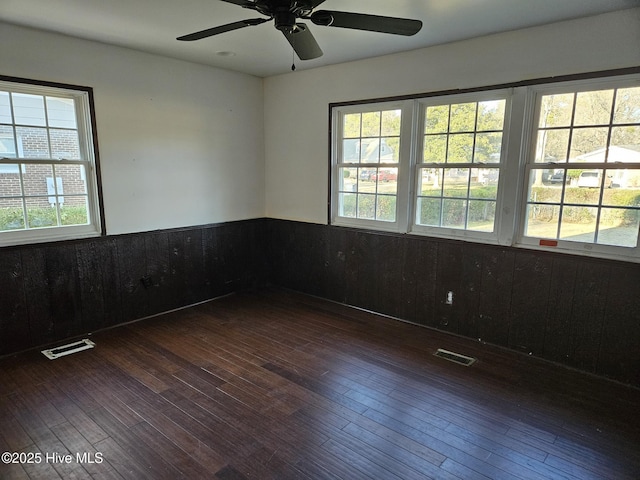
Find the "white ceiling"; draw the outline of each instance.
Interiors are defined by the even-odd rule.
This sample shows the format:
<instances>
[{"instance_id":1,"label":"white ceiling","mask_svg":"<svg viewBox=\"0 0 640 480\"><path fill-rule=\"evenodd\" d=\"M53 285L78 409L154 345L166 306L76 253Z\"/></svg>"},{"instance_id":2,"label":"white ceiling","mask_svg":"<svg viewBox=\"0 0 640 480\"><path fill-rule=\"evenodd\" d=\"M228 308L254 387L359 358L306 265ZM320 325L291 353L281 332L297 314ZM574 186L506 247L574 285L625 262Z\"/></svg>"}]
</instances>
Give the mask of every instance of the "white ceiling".
<instances>
[{"instance_id":1,"label":"white ceiling","mask_svg":"<svg viewBox=\"0 0 640 480\"><path fill-rule=\"evenodd\" d=\"M216 0L0 0L0 21L36 28L121 46L265 77L290 71L293 55L290 45L272 23L249 27L193 42L178 42L175 37L215 26L261 16L257 12ZM298 70L410 50L495 33L639 6L640 0L327 0L316 9L336 10L420 19L424 25L417 35L410 37L318 26L306 21L325 54L321 58L305 61L294 59ZM217 52L233 52L234 56L223 56Z\"/></svg>"}]
</instances>

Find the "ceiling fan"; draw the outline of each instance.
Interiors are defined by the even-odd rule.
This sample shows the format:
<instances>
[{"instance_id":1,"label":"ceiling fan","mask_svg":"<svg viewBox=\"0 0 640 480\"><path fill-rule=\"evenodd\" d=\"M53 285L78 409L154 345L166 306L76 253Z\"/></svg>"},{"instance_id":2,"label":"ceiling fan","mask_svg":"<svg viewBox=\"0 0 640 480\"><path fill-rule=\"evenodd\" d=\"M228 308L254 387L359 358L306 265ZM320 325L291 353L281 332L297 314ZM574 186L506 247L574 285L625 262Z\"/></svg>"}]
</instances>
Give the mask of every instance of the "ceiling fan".
<instances>
[{"instance_id":1,"label":"ceiling fan","mask_svg":"<svg viewBox=\"0 0 640 480\"><path fill-rule=\"evenodd\" d=\"M317 58L324 54L306 24L296 20L301 19L309 20L316 25L336 27L409 36L416 34L422 28L422 22L418 20L339 11L323 10L313 11L326 0L220 0L256 11L269 18L252 18L207 29L178 37L179 41L192 41L251 26L256 26L274 19L276 29L282 32L300 59L305 60Z\"/></svg>"}]
</instances>

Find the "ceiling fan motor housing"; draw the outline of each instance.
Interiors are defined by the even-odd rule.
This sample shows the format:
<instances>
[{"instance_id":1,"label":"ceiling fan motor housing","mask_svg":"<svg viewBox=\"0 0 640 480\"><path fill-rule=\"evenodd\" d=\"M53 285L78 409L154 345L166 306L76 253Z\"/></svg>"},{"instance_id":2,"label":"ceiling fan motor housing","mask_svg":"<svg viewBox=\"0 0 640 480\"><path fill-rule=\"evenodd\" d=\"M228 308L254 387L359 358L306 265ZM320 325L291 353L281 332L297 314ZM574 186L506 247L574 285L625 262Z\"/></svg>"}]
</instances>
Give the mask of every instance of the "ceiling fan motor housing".
<instances>
[{"instance_id":1,"label":"ceiling fan motor housing","mask_svg":"<svg viewBox=\"0 0 640 480\"><path fill-rule=\"evenodd\" d=\"M294 31L296 22L296 15L288 10L278 11L274 12L275 27L279 30L284 32L291 33Z\"/></svg>"}]
</instances>

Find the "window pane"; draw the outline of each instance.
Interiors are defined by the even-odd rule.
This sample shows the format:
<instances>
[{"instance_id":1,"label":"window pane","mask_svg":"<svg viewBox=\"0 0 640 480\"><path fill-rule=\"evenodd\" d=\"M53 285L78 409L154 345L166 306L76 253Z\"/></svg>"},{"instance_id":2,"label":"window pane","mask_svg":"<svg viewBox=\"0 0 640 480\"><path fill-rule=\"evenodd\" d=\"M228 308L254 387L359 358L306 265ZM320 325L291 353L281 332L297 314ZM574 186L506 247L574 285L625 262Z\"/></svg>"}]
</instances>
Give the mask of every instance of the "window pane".
<instances>
[{"instance_id":1,"label":"window pane","mask_svg":"<svg viewBox=\"0 0 640 480\"><path fill-rule=\"evenodd\" d=\"M443 198L443 203L442 226L451 228L464 229L466 222L466 213L467 201L465 200L453 199Z\"/></svg>"},{"instance_id":2,"label":"window pane","mask_svg":"<svg viewBox=\"0 0 640 480\"><path fill-rule=\"evenodd\" d=\"M401 118L401 110L390 110L382 112L382 116L381 135L386 136L400 136Z\"/></svg>"},{"instance_id":3,"label":"window pane","mask_svg":"<svg viewBox=\"0 0 640 480\"><path fill-rule=\"evenodd\" d=\"M574 96L573 92L568 94L542 95L540 112L539 127L542 128L568 126L571 124L572 113L573 109Z\"/></svg>"},{"instance_id":4,"label":"window pane","mask_svg":"<svg viewBox=\"0 0 640 480\"><path fill-rule=\"evenodd\" d=\"M429 135L425 137L424 144L424 163L443 163L446 161L447 135Z\"/></svg>"},{"instance_id":5,"label":"window pane","mask_svg":"<svg viewBox=\"0 0 640 480\"><path fill-rule=\"evenodd\" d=\"M416 223L420 225L431 226L440 226L441 210L441 204L442 200L439 198L419 198L417 204Z\"/></svg>"},{"instance_id":6,"label":"window pane","mask_svg":"<svg viewBox=\"0 0 640 480\"><path fill-rule=\"evenodd\" d=\"M496 163L500 162L502 141L502 133L481 133L476 134L475 143L474 162L492 163Z\"/></svg>"},{"instance_id":7,"label":"window pane","mask_svg":"<svg viewBox=\"0 0 640 480\"><path fill-rule=\"evenodd\" d=\"M562 213L562 219L560 229L560 239L564 240L590 243L594 243L596 230L597 208L593 207L564 206Z\"/></svg>"},{"instance_id":8,"label":"window pane","mask_svg":"<svg viewBox=\"0 0 640 480\"><path fill-rule=\"evenodd\" d=\"M422 196L441 196L442 192L442 185L443 169L421 169L419 191Z\"/></svg>"},{"instance_id":9,"label":"window pane","mask_svg":"<svg viewBox=\"0 0 640 480\"><path fill-rule=\"evenodd\" d=\"M608 133L609 129L605 127L600 128L583 128L574 130L571 142L571 148L569 158L569 162L583 162L600 161L592 159L594 155L602 154L606 146Z\"/></svg>"},{"instance_id":10,"label":"window pane","mask_svg":"<svg viewBox=\"0 0 640 480\"><path fill-rule=\"evenodd\" d=\"M2 164L0 167L0 197L22 196L22 194L19 171L19 165L15 164Z\"/></svg>"},{"instance_id":11,"label":"window pane","mask_svg":"<svg viewBox=\"0 0 640 480\"><path fill-rule=\"evenodd\" d=\"M613 100L614 90L604 90L602 91L579 92L576 98L576 103L574 125L578 126L599 125L609 125L611 118L611 111L613 104Z\"/></svg>"},{"instance_id":12,"label":"window pane","mask_svg":"<svg viewBox=\"0 0 640 480\"><path fill-rule=\"evenodd\" d=\"M425 134L444 133L448 132L449 116L449 105L441 105L439 106L431 106L426 108L425 119Z\"/></svg>"},{"instance_id":13,"label":"window pane","mask_svg":"<svg viewBox=\"0 0 640 480\"><path fill-rule=\"evenodd\" d=\"M362 114L362 137L376 137L380 136L381 120L381 113L378 111L374 112L367 112Z\"/></svg>"},{"instance_id":14,"label":"window pane","mask_svg":"<svg viewBox=\"0 0 640 480\"><path fill-rule=\"evenodd\" d=\"M638 235L640 225L640 210L607 208L603 208L601 212L597 243L599 244L614 245L626 247L637 247Z\"/></svg>"},{"instance_id":15,"label":"window pane","mask_svg":"<svg viewBox=\"0 0 640 480\"><path fill-rule=\"evenodd\" d=\"M377 197L376 214L376 219L384 221L389 221L393 222L396 218L396 196L384 195L380 195Z\"/></svg>"},{"instance_id":16,"label":"window pane","mask_svg":"<svg viewBox=\"0 0 640 480\"><path fill-rule=\"evenodd\" d=\"M468 224L467 229L476 231L491 232L494 230L496 201L491 201L469 200Z\"/></svg>"},{"instance_id":17,"label":"window pane","mask_svg":"<svg viewBox=\"0 0 640 480\"><path fill-rule=\"evenodd\" d=\"M9 94L8 92L0 91L0 123L12 123L12 118L10 105Z\"/></svg>"},{"instance_id":18,"label":"window pane","mask_svg":"<svg viewBox=\"0 0 640 480\"><path fill-rule=\"evenodd\" d=\"M341 216L355 218L356 216L356 211L357 195L353 193L340 193L338 198L339 204L339 215Z\"/></svg>"},{"instance_id":19,"label":"window pane","mask_svg":"<svg viewBox=\"0 0 640 480\"><path fill-rule=\"evenodd\" d=\"M625 163L634 162L640 162L640 125L635 126L613 127L611 134L611 139L608 158L608 162L621 162Z\"/></svg>"},{"instance_id":20,"label":"window pane","mask_svg":"<svg viewBox=\"0 0 640 480\"><path fill-rule=\"evenodd\" d=\"M361 115L359 112L354 114L348 114L344 115L343 128L343 138L353 138L360 137L361 127Z\"/></svg>"},{"instance_id":21,"label":"window pane","mask_svg":"<svg viewBox=\"0 0 640 480\"><path fill-rule=\"evenodd\" d=\"M47 129L43 128L23 127L16 127L16 131L19 157L24 158L51 158L49 147L47 132Z\"/></svg>"},{"instance_id":22,"label":"window pane","mask_svg":"<svg viewBox=\"0 0 640 480\"><path fill-rule=\"evenodd\" d=\"M526 223L524 233L527 236L552 239L557 239L560 207L556 205L545 205L529 204L527 208Z\"/></svg>"},{"instance_id":23,"label":"window pane","mask_svg":"<svg viewBox=\"0 0 640 480\"><path fill-rule=\"evenodd\" d=\"M447 163L471 163L473 158L473 150L474 134L456 134L454 135L450 135L447 157Z\"/></svg>"},{"instance_id":24,"label":"window pane","mask_svg":"<svg viewBox=\"0 0 640 480\"><path fill-rule=\"evenodd\" d=\"M506 102L505 100L493 100L491 101L479 102L478 107L477 131L496 130L502 130L503 128Z\"/></svg>"},{"instance_id":25,"label":"window pane","mask_svg":"<svg viewBox=\"0 0 640 480\"><path fill-rule=\"evenodd\" d=\"M566 188L565 193L564 202L583 205L597 205L600 201L601 190L604 183L608 189L611 186L612 180L610 176L604 177L602 170L582 170L579 174L576 186L570 186Z\"/></svg>"},{"instance_id":26,"label":"window pane","mask_svg":"<svg viewBox=\"0 0 640 480\"><path fill-rule=\"evenodd\" d=\"M58 225L57 214L57 209L49 204L47 197L30 197L25 200L27 210L28 224L28 228L38 228L49 227Z\"/></svg>"},{"instance_id":27,"label":"window pane","mask_svg":"<svg viewBox=\"0 0 640 480\"><path fill-rule=\"evenodd\" d=\"M47 180L53 178L53 170L51 165L26 165L23 172L24 192L25 196L46 196L50 191L50 187Z\"/></svg>"},{"instance_id":28,"label":"window pane","mask_svg":"<svg viewBox=\"0 0 640 480\"><path fill-rule=\"evenodd\" d=\"M4 231L20 229L24 229L25 225L23 212L22 199L14 199L0 198L0 231Z\"/></svg>"},{"instance_id":29,"label":"window pane","mask_svg":"<svg viewBox=\"0 0 640 480\"><path fill-rule=\"evenodd\" d=\"M84 165L68 165L55 165L55 171L58 183L64 185L64 192L60 191L57 193L65 193L66 195L87 194L86 178L86 174Z\"/></svg>"},{"instance_id":30,"label":"window pane","mask_svg":"<svg viewBox=\"0 0 640 480\"><path fill-rule=\"evenodd\" d=\"M377 138L373 139L364 139L360 140L358 150L359 148L360 161L364 163L379 163L380 148L380 140Z\"/></svg>"},{"instance_id":31,"label":"window pane","mask_svg":"<svg viewBox=\"0 0 640 480\"><path fill-rule=\"evenodd\" d=\"M57 158L62 159L73 160L81 158L78 134L76 130L63 130L51 129L49 130L52 153L52 158Z\"/></svg>"},{"instance_id":32,"label":"window pane","mask_svg":"<svg viewBox=\"0 0 640 480\"><path fill-rule=\"evenodd\" d=\"M482 168L480 169L471 169L471 178L469 194L469 198L496 199L499 179L499 170L495 168Z\"/></svg>"},{"instance_id":33,"label":"window pane","mask_svg":"<svg viewBox=\"0 0 640 480\"><path fill-rule=\"evenodd\" d=\"M75 103L73 99L52 97L46 97L48 124L51 127L56 127L73 129L77 129L75 110Z\"/></svg>"},{"instance_id":34,"label":"window pane","mask_svg":"<svg viewBox=\"0 0 640 480\"><path fill-rule=\"evenodd\" d=\"M360 143L359 139L344 139L343 142L343 149L342 153L343 157L343 163L355 163L359 162L359 155Z\"/></svg>"},{"instance_id":35,"label":"window pane","mask_svg":"<svg viewBox=\"0 0 640 480\"><path fill-rule=\"evenodd\" d=\"M399 163L399 137L387 137L381 139L380 156L380 163Z\"/></svg>"},{"instance_id":36,"label":"window pane","mask_svg":"<svg viewBox=\"0 0 640 480\"><path fill-rule=\"evenodd\" d=\"M450 128L450 132L471 132L475 130L476 118L476 103L465 103L463 104L452 104L451 107Z\"/></svg>"},{"instance_id":37,"label":"window pane","mask_svg":"<svg viewBox=\"0 0 640 480\"><path fill-rule=\"evenodd\" d=\"M616 97L616 104L613 122L616 124L627 123L640 123L640 87L633 88L618 89Z\"/></svg>"},{"instance_id":38,"label":"window pane","mask_svg":"<svg viewBox=\"0 0 640 480\"><path fill-rule=\"evenodd\" d=\"M468 198L469 169L460 169L454 168L452 169L445 169L444 173L443 188L443 196L447 197Z\"/></svg>"},{"instance_id":39,"label":"window pane","mask_svg":"<svg viewBox=\"0 0 640 480\"><path fill-rule=\"evenodd\" d=\"M559 170L560 183L543 182L544 172L543 170L532 170L529 177L528 198L529 202L550 203L560 204L562 197L562 181L564 178L564 171ZM553 178L554 174L549 178Z\"/></svg>"},{"instance_id":40,"label":"window pane","mask_svg":"<svg viewBox=\"0 0 640 480\"><path fill-rule=\"evenodd\" d=\"M14 116L14 120L16 124L37 126L46 126L46 119L44 105L44 99L42 96L36 95L14 93L12 96Z\"/></svg>"},{"instance_id":41,"label":"window pane","mask_svg":"<svg viewBox=\"0 0 640 480\"><path fill-rule=\"evenodd\" d=\"M86 196L74 196L66 195L64 204L60 206L60 215L61 225L67 226L74 225L84 225L89 223L88 205Z\"/></svg>"},{"instance_id":42,"label":"window pane","mask_svg":"<svg viewBox=\"0 0 640 480\"><path fill-rule=\"evenodd\" d=\"M558 162L566 162L568 150L570 129L560 129L558 130L540 130L538 133L535 162L539 163Z\"/></svg>"},{"instance_id":43,"label":"window pane","mask_svg":"<svg viewBox=\"0 0 640 480\"><path fill-rule=\"evenodd\" d=\"M342 191L354 192L357 191L357 168L341 168L339 171L339 190Z\"/></svg>"},{"instance_id":44,"label":"window pane","mask_svg":"<svg viewBox=\"0 0 640 480\"><path fill-rule=\"evenodd\" d=\"M364 219L375 219L375 200L376 196L368 194L358 194L357 205L357 217Z\"/></svg>"}]
</instances>

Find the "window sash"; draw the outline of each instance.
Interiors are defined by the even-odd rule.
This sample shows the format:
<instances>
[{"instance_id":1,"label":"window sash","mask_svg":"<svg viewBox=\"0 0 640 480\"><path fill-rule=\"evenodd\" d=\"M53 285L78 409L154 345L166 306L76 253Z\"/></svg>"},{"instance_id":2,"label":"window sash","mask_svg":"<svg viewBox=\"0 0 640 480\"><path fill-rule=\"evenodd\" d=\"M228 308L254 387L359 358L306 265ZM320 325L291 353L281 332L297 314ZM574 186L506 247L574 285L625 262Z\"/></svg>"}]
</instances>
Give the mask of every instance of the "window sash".
<instances>
[{"instance_id":1,"label":"window sash","mask_svg":"<svg viewBox=\"0 0 640 480\"><path fill-rule=\"evenodd\" d=\"M516 245L520 246L634 261L640 261L640 204L623 199L629 191L615 186L614 182L631 172L640 179L640 143L636 138L637 160L616 161L614 148L619 148L615 141L614 134L618 128L633 128L640 134L640 118L634 121L618 121L615 117L616 95L632 87L640 94L640 75L619 78L596 79L530 87L530 95L534 106L531 110L530 143L524 160L525 164L522 173L524 187L520 200L520 218ZM560 125L541 125L543 100L553 95L571 99L571 107L559 121ZM602 108L602 113L592 112L589 123L580 112L579 98L601 95L603 100L596 104ZM577 156L577 146L583 132L600 138L601 148ZM539 140L540 134L561 133L551 140L560 143L560 158L545 155L547 145ZM540 187L544 183L555 183L555 193L552 186ZM608 105L605 101L610 90L612 94ZM592 140L586 134L581 141ZM543 194L543 199L536 198L535 194ZM563 144L557 141L562 137Z\"/></svg>"},{"instance_id":2,"label":"window sash","mask_svg":"<svg viewBox=\"0 0 640 480\"><path fill-rule=\"evenodd\" d=\"M0 232L0 246L34 243L99 236L103 231L98 186L98 178L92 129L93 118L90 109L90 90L84 87L72 87L48 84L19 79L0 80L0 91L10 92L8 109L6 104L0 122L6 137L11 138L14 148L9 150L10 155L0 156L0 173L16 173L20 188L4 186L9 189L0 193L0 203L17 211L22 209L22 221L16 217L14 226ZM45 150L28 150L19 143L19 133L26 128L38 128L41 136L39 145L47 145ZM56 140L55 136L69 131L71 135L65 146L71 149L72 155L55 155L56 151L61 153L65 148L51 148ZM27 185L27 171L39 170L36 187ZM23 106L14 104L17 95L28 95L34 98L23 97ZM78 207L74 212L75 216L68 217L69 209L74 205ZM28 115L35 110L37 115L29 119ZM43 209L41 205L49 204L52 209ZM6 151L11 142L3 142ZM60 137L59 142L65 143L65 137ZM55 99L73 101L64 103ZM63 177L67 186L63 189ZM35 215L45 215L40 219ZM84 215L87 223L82 222Z\"/></svg>"},{"instance_id":3,"label":"window sash","mask_svg":"<svg viewBox=\"0 0 640 480\"><path fill-rule=\"evenodd\" d=\"M393 101L341 107L332 110L332 180L331 216L332 224L397 232L402 230L407 221L407 209L409 194L409 173L408 168L411 155L412 102L402 101ZM345 117L362 113L399 111L401 121L399 129L388 134L382 124L378 135L362 130L361 135L357 136L352 132L344 138ZM359 142L361 147L367 143L375 154L366 156L360 151L357 159L352 155L345 154L345 140ZM390 138L397 139L397 151L390 154L382 151L382 141ZM347 170L356 173L357 178L351 178L347 181L340 175ZM364 203L367 209L359 210ZM365 213L373 211L374 215Z\"/></svg>"}]
</instances>

